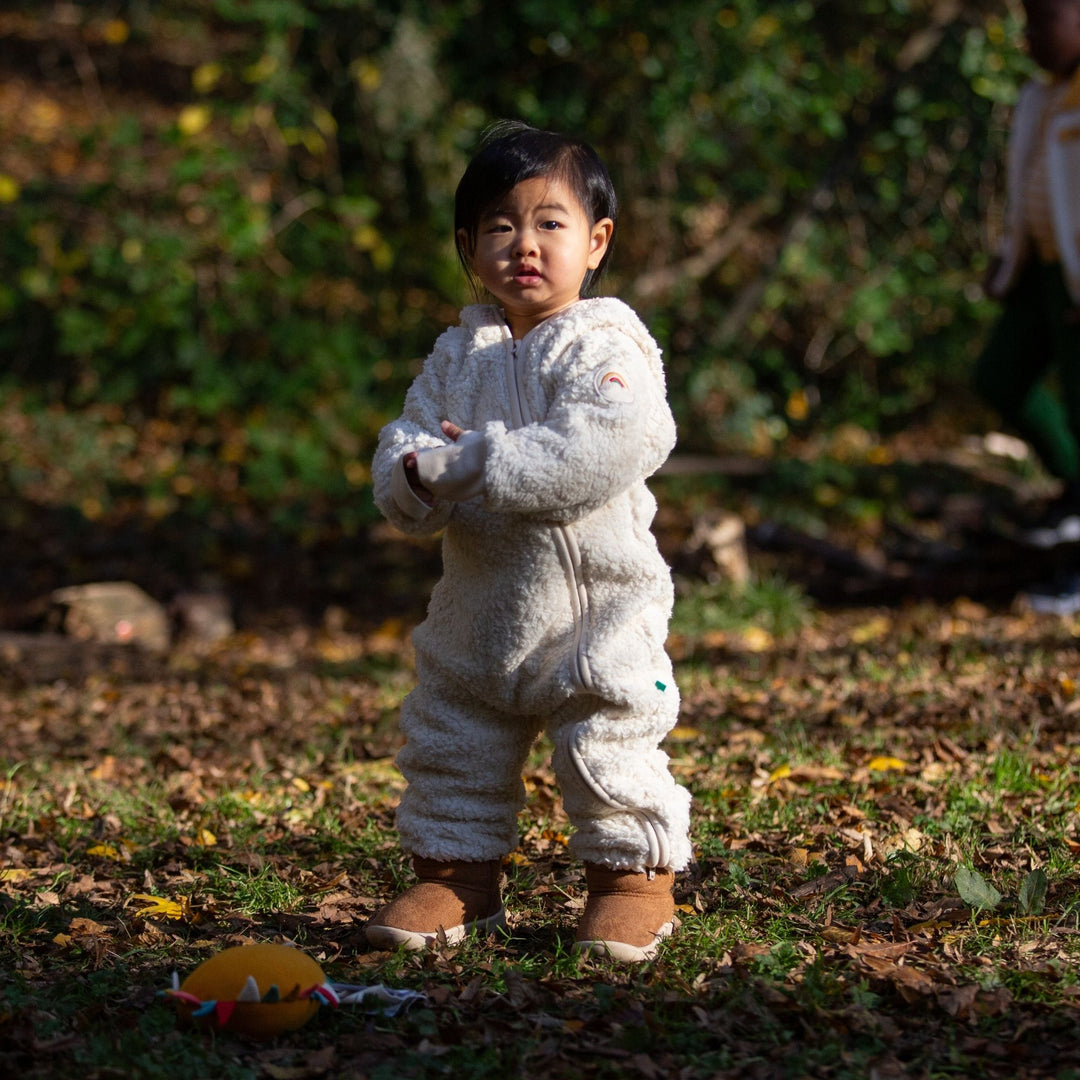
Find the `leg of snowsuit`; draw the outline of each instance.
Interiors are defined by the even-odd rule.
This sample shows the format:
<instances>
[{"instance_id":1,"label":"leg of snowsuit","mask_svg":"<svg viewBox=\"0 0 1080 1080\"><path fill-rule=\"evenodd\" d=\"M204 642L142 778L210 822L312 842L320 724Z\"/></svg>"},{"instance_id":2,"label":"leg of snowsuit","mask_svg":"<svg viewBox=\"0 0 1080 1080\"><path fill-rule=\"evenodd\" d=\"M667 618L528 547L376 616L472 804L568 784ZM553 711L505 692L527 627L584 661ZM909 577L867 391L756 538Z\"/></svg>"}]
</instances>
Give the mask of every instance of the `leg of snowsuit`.
<instances>
[{"instance_id":1,"label":"leg of snowsuit","mask_svg":"<svg viewBox=\"0 0 1080 1080\"><path fill-rule=\"evenodd\" d=\"M693 857L689 836L690 792L676 784L669 770L668 756L658 745L676 723L679 697L671 687L634 710L618 707L593 695L579 694L556 711L548 725L554 745L553 762L567 813L575 829L570 842L571 851L581 860L614 869L643 870L655 868L684 869Z\"/></svg>"},{"instance_id":2,"label":"leg of snowsuit","mask_svg":"<svg viewBox=\"0 0 1080 1080\"><path fill-rule=\"evenodd\" d=\"M482 861L500 858L518 845L517 816L525 801L522 771L527 755L543 724L540 718L515 716L492 708L417 654L418 684L402 705L401 729L407 740L396 761L407 783L396 817L403 848L415 855L440 860Z\"/></svg>"},{"instance_id":3,"label":"leg of snowsuit","mask_svg":"<svg viewBox=\"0 0 1080 1080\"><path fill-rule=\"evenodd\" d=\"M1006 300L1005 307L978 362L974 378L976 390L1032 446L1048 470L1059 479L1072 480L1080 476L1080 450L1077 439L1080 421L1080 328L1065 325L1064 317L1068 301L1060 268L1032 262ZM1043 381L1053 365L1059 366L1066 406Z\"/></svg>"}]
</instances>

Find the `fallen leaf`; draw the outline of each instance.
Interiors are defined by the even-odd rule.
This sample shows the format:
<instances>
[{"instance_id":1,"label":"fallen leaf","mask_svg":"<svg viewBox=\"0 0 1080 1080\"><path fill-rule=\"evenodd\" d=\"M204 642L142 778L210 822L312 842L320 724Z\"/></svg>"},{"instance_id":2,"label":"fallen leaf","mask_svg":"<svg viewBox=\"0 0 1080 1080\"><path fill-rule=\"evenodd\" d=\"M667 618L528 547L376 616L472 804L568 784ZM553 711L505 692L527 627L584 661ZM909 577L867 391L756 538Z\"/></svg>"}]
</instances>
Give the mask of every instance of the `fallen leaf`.
<instances>
[{"instance_id":1,"label":"fallen leaf","mask_svg":"<svg viewBox=\"0 0 1080 1080\"><path fill-rule=\"evenodd\" d=\"M869 770L878 772L897 771L902 772L907 770L907 763L901 759L891 756L878 756L873 758L868 762L867 767Z\"/></svg>"},{"instance_id":2,"label":"fallen leaf","mask_svg":"<svg viewBox=\"0 0 1080 1080\"><path fill-rule=\"evenodd\" d=\"M979 873L971 869L962 867L957 870L954 880L961 899L975 909L994 908L1002 899L1002 894Z\"/></svg>"},{"instance_id":3,"label":"fallen leaf","mask_svg":"<svg viewBox=\"0 0 1080 1080\"><path fill-rule=\"evenodd\" d=\"M145 906L135 912L136 916L143 918L150 917L161 917L172 920L179 920L190 914L189 902L184 898L179 902L148 894L134 894L130 899L143 902Z\"/></svg>"}]
</instances>

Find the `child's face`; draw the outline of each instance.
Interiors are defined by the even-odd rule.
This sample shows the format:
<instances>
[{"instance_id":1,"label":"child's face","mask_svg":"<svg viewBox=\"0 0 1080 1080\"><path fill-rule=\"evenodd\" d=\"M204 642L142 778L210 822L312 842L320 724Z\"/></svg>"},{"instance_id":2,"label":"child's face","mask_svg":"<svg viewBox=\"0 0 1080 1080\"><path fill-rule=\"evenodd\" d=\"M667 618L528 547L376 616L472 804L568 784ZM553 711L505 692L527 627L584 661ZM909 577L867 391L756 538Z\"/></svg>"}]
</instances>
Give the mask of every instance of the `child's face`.
<instances>
[{"instance_id":1,"label":"child's face","mask_svg":"<svg viewBox=\"0 0 1080 1080\"><path fill-rule=\"evenodd\" d=\"M1080 62L1080 0L1025 0L1027 23L1026 35L1031 56L1039 65L1052 74L1059 76L1069 76Z\"/></svg>"},{"instance_id":2,"label":"child's face","mask_svg":"<svg viewBox=\"0 0 1080 1080\"><path fill-rule=\"evenodd\" d=\"M556 178L538 177L518 183L497 205L482 215L470 259L472 269L488 292L501 303L514 337L519 338L554 313L577 301L585 272L599 266L612 236L613 222L606 217L591 225L583 207L567 184Z\"/></svg>"}]
</instances>

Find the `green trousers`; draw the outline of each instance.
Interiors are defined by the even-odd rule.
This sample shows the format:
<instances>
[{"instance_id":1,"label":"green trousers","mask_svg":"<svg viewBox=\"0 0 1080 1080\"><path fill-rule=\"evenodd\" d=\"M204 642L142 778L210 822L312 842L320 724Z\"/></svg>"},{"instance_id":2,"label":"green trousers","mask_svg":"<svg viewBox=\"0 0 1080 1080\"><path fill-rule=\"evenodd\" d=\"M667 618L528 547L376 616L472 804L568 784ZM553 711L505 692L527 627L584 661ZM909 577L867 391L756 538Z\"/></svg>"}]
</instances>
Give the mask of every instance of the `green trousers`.
<instances>
[{"instance_id":1,"label":"green trousers","mask_svg":"<svg viewBox=\"0 0 1080 1080\"><path fill-rule=\"evenodd\" d=\"M977 392L1031 445L1049 472L1065 482L1080 479L1080 325L1066 322L1066 313L1074 306L1068 294L1060 265L1032 261L1004 301L1004 309L976 366L974 381ZM1046 382L1051 372L1055 373L1061 392L1060 397Z\"/></svg>"}]
</instances>

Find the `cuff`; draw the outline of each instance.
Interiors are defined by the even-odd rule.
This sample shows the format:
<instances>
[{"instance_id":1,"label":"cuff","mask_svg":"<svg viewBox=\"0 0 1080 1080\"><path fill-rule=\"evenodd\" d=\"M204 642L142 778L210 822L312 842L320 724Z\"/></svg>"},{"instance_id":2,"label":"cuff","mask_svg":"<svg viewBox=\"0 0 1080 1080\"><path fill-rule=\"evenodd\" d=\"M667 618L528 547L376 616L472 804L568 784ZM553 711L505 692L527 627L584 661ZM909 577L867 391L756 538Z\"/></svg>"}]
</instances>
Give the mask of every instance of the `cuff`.
<instances>
[{"instance_id":1,"label":"cuff","mask_svg":"<svg viewBox=\"0 0 1080 1080\"><path fill-rule=\"evenodd\" d=\"M422 500L410 486L405 471L402 457L398 458L394 465L391 476L391 495L396 506L407 517L413 520L420 520L427 516L432 510L432 506Z\"/></svg>"},{"instance_id":2,"label":"cuff","mask_svg":"<svg viewBox=\"0 0 1080 1080\"><path fill-rule=\"evenodd\" d=\"M486 439L482 431L466 431L456 441L446 446L419 451L417 455L417 471L421 483L437 497L453 502L459 502L478 497L484 494L484 475L487 451Z\"/></svg>"}]
</instances>

